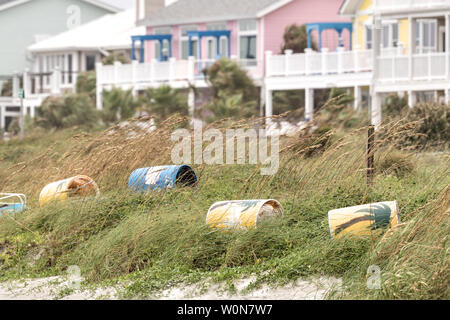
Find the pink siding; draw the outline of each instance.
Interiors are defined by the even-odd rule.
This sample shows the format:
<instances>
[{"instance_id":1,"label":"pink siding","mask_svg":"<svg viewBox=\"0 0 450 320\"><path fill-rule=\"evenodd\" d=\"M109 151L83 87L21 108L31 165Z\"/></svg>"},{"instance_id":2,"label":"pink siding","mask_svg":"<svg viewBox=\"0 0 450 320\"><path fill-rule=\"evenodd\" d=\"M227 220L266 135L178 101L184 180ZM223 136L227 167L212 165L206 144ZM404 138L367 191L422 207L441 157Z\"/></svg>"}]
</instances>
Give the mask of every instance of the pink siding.
<instances>
[{"instance_id":1,"label":"pink siding","mask_svg":"<svg viewBox=\"0 0 450 320\"><path fill-rule=\"evenodd\" d=\"M293 0L292 2L270 13L264 17L264 35L265 51L271 51L275 54L279 54L283 43L283 35L286 26L294 23L301 25L306 23L323 22L351 22L350 19L339 16L338 12L343 0ZM338 33L331 30L322 32L322 39L323 47L328 47L330 51L335 50L338 42ZM348 50L349 36L348 32L343 32L345 46ZM317 36L313 34L313 39Z\"/></svg>"},{"instance_id":2,"label":"pink siding","mask_svg":"<svg viewBox=\"0 0 450 320\"><path fill-rule=\"evenodd\" d=\"M257 59L261 62L264 58L264 52L269 50L276 54L280 53L283 42L283 36L286 25L295 23L299 25L316 22L350 22L350 19L344 18L338 15L339 8L344 0L293 0L292 2L268 14L262 18L258 19ZM239 56L238 20L226 21L227 29L231 31L231 55ZM327 47L331 51L335 50L338 42L338 37L337 32L331 30L322 32L322 39L323 47ZM173 37L172 46L173 57L179 59L181 55L180 40L180 29L181 25L172 26L172 35ZM146 42L145 51L145 60L150 61L155 55L153 42ZM207 38L202 38L202 59L207 59ZM349 33L346 31L343 32L345 47L349 49ZM200 22L196 24L199 30L206 30L206 23ZM153 27L147 27L147 34L153 34ZM317 34L313 33L313 38L317 39Z\"/></svg>"}]
</instances>

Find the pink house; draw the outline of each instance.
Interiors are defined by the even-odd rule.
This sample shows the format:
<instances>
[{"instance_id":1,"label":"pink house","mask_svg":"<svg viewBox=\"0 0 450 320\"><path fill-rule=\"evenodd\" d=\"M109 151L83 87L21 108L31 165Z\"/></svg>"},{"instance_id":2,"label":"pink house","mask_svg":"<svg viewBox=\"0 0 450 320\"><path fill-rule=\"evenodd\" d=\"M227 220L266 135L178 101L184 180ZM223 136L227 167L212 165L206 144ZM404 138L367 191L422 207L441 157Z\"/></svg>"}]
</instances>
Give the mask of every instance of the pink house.
<instances>
[{"instance_id":1,"label":"pink house","mask_svg":"<svg viewBox=\"0 0 450 320\"><path fill-rule=\"evenodd\" d=\"M350 22L350 19L339 16L338 12L343 0L179 0L167 6L164 0L137 0L137 24L147 28L147 38L142 38L142 56L141 61L171 57L178 59L187 59L190 55L202 60L213 60L220 56L234 56L243 61L248 66L259 64L264 60L264 52L271 51L275 54L280 53L283 42L283 35L286 26L294 23L298 25L323 22ZM324 30L321 35L322 47L327 47L331 51L335 50L340 40L342 45L348 49L350 48L350 30L344 30L340 39L336 30ZM313 39L318 40L317 30L312 32Z\"/></svg>"}]
</instances>

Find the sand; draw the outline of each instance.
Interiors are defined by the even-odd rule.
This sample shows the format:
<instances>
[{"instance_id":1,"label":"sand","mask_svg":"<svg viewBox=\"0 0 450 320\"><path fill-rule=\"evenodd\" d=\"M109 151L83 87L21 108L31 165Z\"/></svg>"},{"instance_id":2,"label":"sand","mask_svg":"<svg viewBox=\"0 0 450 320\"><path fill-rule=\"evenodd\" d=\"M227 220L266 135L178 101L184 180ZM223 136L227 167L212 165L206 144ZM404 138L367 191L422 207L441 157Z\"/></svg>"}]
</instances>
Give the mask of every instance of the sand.
<instances>
[{"instance_id":1,"label":"sand","mask_svg":"<svg viewBox=\"0 0 450 320\"><path fill-rule=\"evenodd\" d=\"M329 277L322 277L309 280L299 280L294 284L274 288L268 285L264 285L260 288L249 292L242 292L255 278L244 278L234 282L236 293L230 293L225 289L224 285L203 283L183 286L176 286L160 292L153 293L149 293L147 299L174 300L247 300L320 300L324 299L330 290L341 286L341 280ZM105 299L112 300L117 299L117 295L120 290L116 287L98 288L89 290L85 289L73 289L72 283L65 277L49 277L47 278L17 280L0 283L0 300L88 300Z\"/></svg>"}]
</instances>

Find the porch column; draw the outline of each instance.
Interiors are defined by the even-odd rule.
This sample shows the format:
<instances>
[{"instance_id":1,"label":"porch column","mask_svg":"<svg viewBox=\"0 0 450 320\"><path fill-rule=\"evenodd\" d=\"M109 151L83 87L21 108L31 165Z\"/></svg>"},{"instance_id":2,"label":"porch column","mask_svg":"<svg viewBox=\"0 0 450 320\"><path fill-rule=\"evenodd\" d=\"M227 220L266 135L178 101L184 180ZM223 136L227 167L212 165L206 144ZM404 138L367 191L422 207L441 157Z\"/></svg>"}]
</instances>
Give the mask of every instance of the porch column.
<instances>
[{"instance_id":1,"label":"porch column","mask_svg":"<svg viewBox=\"0 0 450 320\"><path fill-rule=\"evenodd\" d=\"M78 56L79 56L78 52L74 52L72 56L72 81L74 90L73 90L75 93L76 89L76 84L78 76L80 71L79 64L79 60Z\"/></svg>"},{"instance_id":2,"label":"porch column","mask_svg":"<svg viewBox=\"0 0 450 320\"><path fill-rule=\"evenodd\" d=\"M195 105L195 92L193 88L189 88L188 99L189 114L192 120L194 119Z\"/></svg>"},{"instance_id":3,"label":"porch column","mask_svg":"<svg viewBox=\"0 0 450 320\"><path fill-rule=\"evenodd\" d=\"M446 14L445 19L445 37L444 42L445 40L446 65L446 73L447 79L450 79L450 16Z\"/></svg>"},{"instance_id":4,"label":"porch column","mask_svg":"<svg viewBox=\"0 0 450 320\"><path fill-rule=\"evenodd\" d=\"M97 110L102 110L103 106L102 93L103 89L102 84L102 77L101 79L102 73L102 66L103 66L101 62L97 62L99 63L96 63L96 106Z\"/></svg>"},{"instance_id":5,"label":"porch column","mask_svg":"<svg viewBox=\"0 0 450 320\"><path fill-rule=\"evenodd\" d=\"M314 114L314 90L310 88L306 88L305 91L305 121L309 121L313 120Z\"/></svg>"},{"instance_id":6,"label":"porch column","mask_svg":"<svg viewBox=\"0 0 450 320\"><path fill-rule=\"evenodd\" d=\"M23 86L24 94L26 98L28 97L31 91L30 90L30 83L29 74L29 70L27 67L24 71L23 76Z\"/></svg>"},{"instance_id":7,"label":"porch column","mask_svg":"<svg viewBox=\"0 0 450 320\"><path fill-rule=\"evenodd\" d=\"M14 72L14 73L12 81L12 95L14 98L18 98L19 92L20 81L19 80L19 76L18 72Z\"/></svg>"},{"instance_id":8,"label":"porch column","mask_svg":"<svg viewBox=\"0 0 450 320\"><path fill-rule=\"evenodd\" d=\"M417 102L417 96L415 92L410 90L409 92L408 90L408 104L409 108L413 108L414 106Z\"/></svg>"},{"instance_id":9,"label":"porch column","mask_svg":"<svg viewBox=\"0 0 450 320\"><path fill-rule=\"evenodd\" d=\"M444 90L445 94L445 104L450 104L450 88L447 88Z\"/></svg>"},{"instance_id":10,"label":"porch column","mask_svg":"<svg viewBox=\"0 0 450 320\"><path fill-rule=\"evenodd\" d=\"M265 86L264 82L261 86L260 91L260 117L264 117L264 113L265 99L266 98L265 93Z\"/></svg>"},{"instance_id":11,"label":"porch column","mask_svg":"<svg viewBox=\"0 0 450 320\"><path fill-rule=\"evenodd\" d=\"M136 41L132 40L131 53L131 57L132 61L136 60L135 53L135 42Z\"/></svg>"},{"instance_id":12,"label":"porch column","mask_svg":"<svg viewBox=\"0 0 450 320\"><path fill-rule=\"evenodd\" d=\"M271 90L267 90L267 88L265 88L265 117L267 118L272 116L273 114L273 104L272 106L273 101L272 92ZM272 119L266 119L266 124L270 124L272 121Z\"/></svg>"},{"instance_id":13,"label":"porch column","mask_svg":"<svg viewBox=\"0 0 450 320\"><path fill-rule=\"evenodd\" d=\"M5 128L5 115L6 107L2 105L0 107L0 130L4 130Z\"/></svg>"},{"instance_id":14,"label":"porch column","mask_svg":"<svg viewBox=\"0 0 450 320\"><path fill-rule=\"evenodd\" d=\"M362 102L362 91L361 86L355 86L354 89L354 110L358 110L361 106Z\"/></svg>"}]
</instances>

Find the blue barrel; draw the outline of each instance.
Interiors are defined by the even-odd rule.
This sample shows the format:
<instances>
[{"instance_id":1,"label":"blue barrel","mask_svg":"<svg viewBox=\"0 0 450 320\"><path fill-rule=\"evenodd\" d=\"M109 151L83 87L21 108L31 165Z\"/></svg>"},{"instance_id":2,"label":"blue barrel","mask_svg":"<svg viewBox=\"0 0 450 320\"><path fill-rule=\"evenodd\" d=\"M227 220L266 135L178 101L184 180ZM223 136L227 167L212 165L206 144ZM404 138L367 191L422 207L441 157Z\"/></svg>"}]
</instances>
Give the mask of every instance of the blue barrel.
<instances>
[{"instance_id":1,"label":"blue barrel","mask_svg":"<svg viewBox=\"0 0 450 320\"><path fill-rule=\"evenodd\" d=\"M26 208L26 206L24 204L20 203L14 203L16 204L0 205L0 218L3 214L8 213L19 213L25 210Z\"/></svg>"},{"instance_id":2,"label":"blue barrel","mask_svg":"<svg viewBox=\"0 0 450 320\"><path fill-rule=\"evenodd\" d=\"M152 190L159 190L180 187L195 186L197 182L197 177L193 169L187 165L180 165L176 166L160 166L136 169L130 176L128 184L129 189L136 191L140 191L144 192Z\"/></svg>"}]
</instances>

